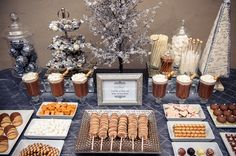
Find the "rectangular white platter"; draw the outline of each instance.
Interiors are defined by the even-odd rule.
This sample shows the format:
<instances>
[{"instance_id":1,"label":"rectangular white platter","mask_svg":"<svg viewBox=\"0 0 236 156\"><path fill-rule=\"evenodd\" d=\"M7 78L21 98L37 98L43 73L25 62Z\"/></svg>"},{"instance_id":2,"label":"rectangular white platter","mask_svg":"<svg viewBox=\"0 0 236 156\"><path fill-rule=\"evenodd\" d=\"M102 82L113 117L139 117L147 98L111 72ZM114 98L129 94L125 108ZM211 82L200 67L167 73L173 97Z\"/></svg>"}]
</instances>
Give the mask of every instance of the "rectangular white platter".
<instances>
[{"instance_id":1,"label":"rectangular white platter","mask_svg":"<svg viewBox=\"0 0 236 156\"><path fill-rule=\"evenodd\" d=\"M216 116L214 115L212 110L211 110L210 106L207 106L207 109L214 123L217 128L236 128L236 123L232 124L234 123L225 122L227 123L221 123L216 120Z\"/></svg>"},{"instance_id":2,"label":"rectangular white platter","mask_svg":"<svg viewBox=\"0 0 236 156\"><path fill-rule=\"evenodd\" d=\"M19 156L21 151L29 145L36 143L41 143L49 145L53 147L54 147L58 148L60 152L59 154L60 156L63 147L64 141L65 140L30 140L22 139L18 144L13 153L12 156Z\"/></svg>"},{"instance_id":3,"label":"rectangular white platter","mask_svg":"<svg viewBox=\"0 0 236 156\"><path fill-rule=\"evenodd\" d=\"M30 138L47 139L65 139L67 137L68 131L69 131L72 120L70 119L32 119L32 120L29 125L24 134L25 137ZM64 122L64 130L62 134L52 134L54 135L50 134L49 135L43 134L34 134L36 135L30 134L30 129L33 128L35 127L33 126L37 126L41 123L47 124L47 123L49 124L53 122Z\"/></svg>"},{"instance_id":4,"label":"rectangular white platter","mask_svg":"<svg viewBox=\"0 0 236 156\"><path fill-rule=\"evenodd\" d=\"M187 152L187 149L191 147L195 149L196 153L197 156L198 156L197 153L197 149L201 148L202 149L205 151L208 149L206 148L210 148L214 150L214 155L217 156L223 156L223 155L217 143L215 142L172 142L173 152L174 150L174 156L179 156L178 153L178 149L180 148L184 148Z\"/></svg>"},{"instance_id":5,"label":"rectangular white platter","mask_svg":"<svg viewBox=\"0 0 236 156\"><path fill-rule=\"evenodd\" d=\"M211 141L215 139L215 137L208 122L202 121L167 121L168 130L170 138L173 141L191 141L195 142L200 141ZM180 137L176 137L174 136L173 127L174 124L204 124L206 127L206 137L204 138L196 137L192 138Z\"/></svg>"},{"instance_id":6,"label":"rectangular white platter","mask_svg":"<svg viewBox=\"0 0 236 156\"><path fill-rule=\"evenodd\" d=\"M21 125L17 127L18 135L14 140L8 140L8 142L9 146L7 151L2 153L0 153L0 155L8 155L11 151L15 144L19 138L24 129L29 121L34 111L35 110L0 110L0 114L2 113L6 113L10 115L11 113L15 112L19 112L21 114L23 121L22 125Z\"/></svg>"},{"instance_id":7,"label":"rectangular white platter","mask_svg":"<svg viewBox=\"0 0 236 156\"><path fill-rule=\"evenodd\" d=\"M60 102L60 104L66 103L68 104L72 104L76 106L75 111L73 114L74 115L40 115L40 110L41 110L43 105L46 105L53 102L43 102L37 112L36 115L37 116L41 118L51 118L66 119L73 119L73 118L75 115L77 111L78 105L78 103L76 102Z\"/></svg>"},{"instance_id":8,"label":"rectangular white platter","mask_svg":"<svg viewBox=\"0 0 236 156\"><path fill-rule=\"evenodd\" d=\"M199 110L199 117L169 117L165 114L167 114L167 111L166 110L169 105L173 105L172 103L170 104L163 104L163 107L166 119L170 121L201 121L205 119L206 117L200 105L198 104L174 104L177 105L184 105L193 107Z\"/></svg>"},{"instance_id":9,"label":"rectangular white platter","mask_svg":"<svg viewBox=\"0 0 236 156\"><path fill-rule=\"evenodd\" d=\"M227 150L230 155L230 156L234 156L235 154L232 149L231 146L228 141L226 137L225 138L225 134L236 134L236 133L228 132L220 132L220 135L224 143L224 145L225 145Z\"/></svg>"}]
</instances>

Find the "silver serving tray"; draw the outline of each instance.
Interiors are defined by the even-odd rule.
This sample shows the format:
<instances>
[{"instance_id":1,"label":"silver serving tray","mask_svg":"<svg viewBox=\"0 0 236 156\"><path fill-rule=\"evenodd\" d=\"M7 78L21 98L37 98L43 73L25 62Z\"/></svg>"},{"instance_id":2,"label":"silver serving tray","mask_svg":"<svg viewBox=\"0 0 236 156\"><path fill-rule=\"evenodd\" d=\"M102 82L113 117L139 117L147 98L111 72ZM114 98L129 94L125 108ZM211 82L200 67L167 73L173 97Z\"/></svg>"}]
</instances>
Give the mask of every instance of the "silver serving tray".
<instances>
[{"instance_id":1,"label":"silver serving tray","mask_svg":"<svg viewBox=\"0 0 236 156\"><path fill-rule=\"evenodd\" d=\"M137 153L144 154L159 154L161 153L159 136L158 133L155 115L153 111L151 110L117 110L113 109L101 110L97 109L99 110L85 110L83 116L81 124L79 133L77 138L75 152L78 153L124 153L128 154L133 153L133 154ZM101 115L103 113L108 113L109 116L113 113L117 113L119 115L124 114L128 115L134 112L137 116L141 114L145 114L148 116L149 120L149 129L148 140L144 141L144 147L142 152L141 147L141 139L136 139L134 142L134 150L132 150L132 141L127 138L123 139L122 146L122 151L119 150L120 140L120 138L118 138L114 139L113 145L113 149L114 150L110 151L110 140L111 139L107 138L103 141L103 149L104 150L100 151L100 141L102 141L98 138L95 138L94 143L94 148L95 149L91 150L91 146L92 140L89 136L89 123L90 115L95 112Z\"/></svg>"}]
</instances>

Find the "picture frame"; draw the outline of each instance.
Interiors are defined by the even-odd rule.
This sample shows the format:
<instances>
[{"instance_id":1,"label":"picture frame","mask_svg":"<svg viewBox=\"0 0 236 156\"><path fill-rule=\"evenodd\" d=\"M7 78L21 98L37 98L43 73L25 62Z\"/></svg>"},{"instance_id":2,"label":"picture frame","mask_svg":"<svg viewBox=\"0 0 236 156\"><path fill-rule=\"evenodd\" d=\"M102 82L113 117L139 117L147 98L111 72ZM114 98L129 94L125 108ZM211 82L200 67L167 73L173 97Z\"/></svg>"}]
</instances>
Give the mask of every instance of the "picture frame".
<instances>
[{"instance_id":1,"label":"picture frame","mask_svg":"<svg viewBox=\"0 0 236 156\"><path fill-rule=\"evenodd\" d=\"M98 105L142 105L143 82L143 74L141 73L97 73L96 77L97 85L97 95Z\"/></svg>"}]
</instances>

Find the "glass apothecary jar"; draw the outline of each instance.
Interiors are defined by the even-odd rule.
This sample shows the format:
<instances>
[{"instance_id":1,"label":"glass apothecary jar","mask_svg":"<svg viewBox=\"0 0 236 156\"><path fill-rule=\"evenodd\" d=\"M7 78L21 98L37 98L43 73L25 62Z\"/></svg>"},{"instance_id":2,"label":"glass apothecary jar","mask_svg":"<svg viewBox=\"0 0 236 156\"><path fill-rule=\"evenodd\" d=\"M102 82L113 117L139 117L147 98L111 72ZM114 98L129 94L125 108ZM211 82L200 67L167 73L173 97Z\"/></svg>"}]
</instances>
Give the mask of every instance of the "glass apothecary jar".
<instances>
[{"instance_id":1,"label":"glass apothecary jar","mask_svg":"<svg viewBox=\"0 0 236 156\"><path fill-rule=\"evenodd\" d=\"M175 33L175 34L172 38L172 46L171 46L174 56L174 67L177 67L178 68L180 64L181 60L181 56L182 52L183 51L187 48L188 44L189 34L187 29L186 31L185 22L183 19L180 27L179 27Z\"/></svg>"},{"instance_id":2,"label":"glass apothecary jar","mask_svg":"<svg viewBox=\"0 0 236 156\"><path fill-rule=\"evenodd\" d=\"M9 53L12 59L12 75L19 78L22 77L24 73L33 72L40 72L40 69L37 64L37 59L38 57L36 52L35 51L32 41L32 33L31 33L26 29L27 28L20 23L19 24L19 19L16 13L11 13L10 16L11 23L5 31L4 36L4 38L6 38L9 48Z\"/></svg>"},{"instance_id":3,"label":"glass apothecary jar","mask_svg":"<svg viewBox=\"0 0 236 156\"><path fill-rule=\"evenodd\" d=\"M170 74L173 70L174 55L173 54L170 48L168 48L168 50L161 56L160 71L162 74L166 75Z\"/></svg>"}]
</instances>

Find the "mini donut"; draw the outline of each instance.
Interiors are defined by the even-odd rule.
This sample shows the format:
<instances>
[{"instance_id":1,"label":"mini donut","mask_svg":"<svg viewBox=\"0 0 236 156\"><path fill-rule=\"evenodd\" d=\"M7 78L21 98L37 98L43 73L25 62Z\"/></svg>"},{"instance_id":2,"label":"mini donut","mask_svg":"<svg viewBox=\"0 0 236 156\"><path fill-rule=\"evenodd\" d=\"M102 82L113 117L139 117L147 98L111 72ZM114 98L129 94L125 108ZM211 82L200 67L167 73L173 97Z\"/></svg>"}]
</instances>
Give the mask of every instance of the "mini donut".
<instances>
[{"instance_id":1,"label":"mini donut","mask_svg":"<svg viewBox=\"0 0 236 156\"><path fill-rule=\"evenodd\" d=\"M226 120L226 116L222 115L218 115L220 116L216 116L218 117L216 118L218 122L222 123L226 123L227 119Z\"/></svg>"},{"instance_id":2,"label":"mini donut","mask_svg":"<svg viewBox=\"0 0 236 156\"><path fill-rule=\"evenodd\" d=\"M216 116L222 115L223 113L224 112L220 109L216 109L218 110L214 110L213 114Z\"/></svg>"},{"instance_id":3,"label":"mini donut","mask_svg":"<svg viewBox=\"0 0 236 156\"><path fill-rule=\"evenodd\" d=\"M230 123L235 123L236 121L236 117L233 115L229 115L231 116L227 116L227 121Z\"/></svg>"},{"instance_id":4,"label":"mini donut","mask_svg":"<svg viewBox=\"0 0 236 156\"><path fill-rule=\"evenodd\" d=\"M224 111L228 109L228 105L226 104L221 104L220 107L221 110Z\"/></svg>"},{"instance_id":5,"label":"mini donut","mask_svg":"<svg viewBox=\"0 0 236 156\"><path fill-rule=\"evenodd\" d=\"M214 110L219 109L219 105L215 103L216 104L211 104L210 107L213 111Z\"/></svg>"}]
</instances>

